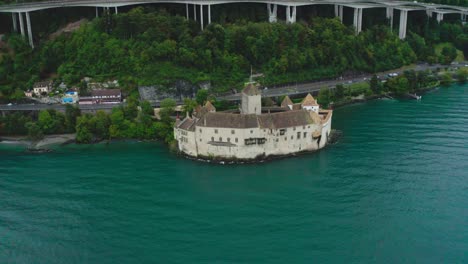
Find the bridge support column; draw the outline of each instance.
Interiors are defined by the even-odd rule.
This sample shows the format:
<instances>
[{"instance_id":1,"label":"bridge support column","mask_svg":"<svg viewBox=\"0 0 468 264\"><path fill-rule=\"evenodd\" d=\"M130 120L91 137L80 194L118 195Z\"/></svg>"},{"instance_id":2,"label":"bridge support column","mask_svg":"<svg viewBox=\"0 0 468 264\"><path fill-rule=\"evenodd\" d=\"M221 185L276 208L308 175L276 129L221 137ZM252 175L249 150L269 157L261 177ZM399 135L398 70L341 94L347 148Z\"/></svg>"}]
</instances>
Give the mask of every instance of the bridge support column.
<instances>
[{"instance_id":1,"label":"bridge support column","mask_svg":"<svg viewBox=\"0 0 468 264\"><path fill-rule=\"evenodd\" d=\"M338 9L339 13L340 21L343 22L343 7L341 4L339 7L339 11Z\"/></svg>"},{"instance_id":2,"label":"bridge support column","mask_svg":"<svg viewBox=\"0 0 468 264\"><path fill-rule=\"evenodd\" d=\"M439 23L443 20L444 14L442 13L437 13L437 18L436 18L438 23Z\"/></svg>"},{"instance_id":3,"label":"bridge support column","mask_svg":"<svg viewBox=\"0 0 468 264\"><path fill-rule=\"evenodd\" d=\"M286 22L289 24L291 24L296 22L296 6L287 6L286 11Z\"/></svg>"},{"instance_id":4,"label":"bridge support column","mask_svg":"<svg viewBox=\"0 0 468 264\"><path fill-rule=\"evenodd\" d=\"M201 30L204 30L204 22L203 9L203 5L200 5L200 16Z\"/></svg>"},{"instance_id":5,"label":"bridge support column","mask_svg":"<svg viewBox=\"0 0 468 264\"><path fill-rule=\"evenodd\" d=\"M190 5L186 4L186 19L189 20L189 6Z\"/></svg>"},{"instance_id":6,"label":"bridge support column","mask_svg":"<svg viewBox=\"0 0 468 264\"><path fill-rule=\"evenodd\" d=\"M272 23L277 22L277 4L272 4L268 3L267 6L269 17L269 22Z\"/></svg>"},{"instance_id":7,"label":"bridge support column","mask_svg":"<svg viewBox=\"0 0 468 264\"><path fill-rule=\"evenodd\" d=\"M400 13L400 18L399 33L399 37L400 39L404 39L406 38L407 20L408 11L406 10L401 10Z\"/></svg>"},{"instance_id":8,"label":"bridge support column","mask_svg":"<svg viewBox=\"0 0 468 264\"><path fill-rule=\"evenodd\" d=\"M390 20L390 28L393 29L393 19L394 9L390 7L387 7L386 10L386 18Z\"/></svg>"},{"instance_id":9,"label":"bridge support column","mask_svg":"<svg viewBox=\"0 0 468 264\"><path fill-rule=\"evenodd\" d=\"M212 24L211 23L211 5L208 5L208 25Z\"/></svg>"},{"instance_id":10,"label":"bridge support column","mask_svg":"<svg viewBox=\"0 0 468 264\"><path fill-rule=\"evenodd\" d=\"M432 13L433 15L432 10L428 9L427 8L426 13L429 18L432 18Z\"/></svg>"},{"instance_id":11,"label":"bridge support column","mask_svg":"<svg viewBox=\"0 0 468 264\"><path fill-rule=\"evenodd\" d=\"M100 17L99 16L99 12L98 7L95 8L96 18Z\"/></svg>"},{"instance_id":12,"label":"bridge support column","mask_svg":"<svg viewBox=\"0 0 468 264\"><path fill-rule=\"evenodd\" d=\"M354 11L354 20L353 24L356 30L356 34L359 34L361 32L362 28L362 13L363 9L361 8L355 8Z\"/></svg>"},{"instance_id":13,"label":"bridge support column","mask_svg":"<svg viewBox=\"0 0 468 264\"><path fill-rule=\"evenodd\" d=\"M12 13L13 28L14 32L18 32L17 23L17 15L16 13Z\"/></svg>"},{"instance_id":14,"label":"bridge support column","mask_svg":"<svg viewBox=\"0 0 468 264\"><path fill-rule=\"evenodd\" d=\"M339 6L335 4L334 7L334 11L335 17L338 17L339 15Z\"/></svg>"},{"instance_id":15,"label":"bridge support column","mask_svg":"<svg viewBox=\"0 0 468 264\"><path fill-rule=\"evenodd\" d=\"M29 12L26 12L26 18L28 33L29 43L32 49L34 49L34 47L32 31L31 25Z\"/></svg>"},{"instance_id":16,"label":"bridge support column","mask_svg":"<svg viewBox=\"0 0 468 264\"><path fill-rule=\"evenodd\" d=\"M461 13L461 19L463 22L466 21L466 14Z\"/></svg>"},{"instance_id":17,"label":"bridge support column","mask_svg":"<svg viewBox=\"0 0 468 264\"><path fill-rule=\"evenodd\" d=\"M118 14L118 7L115 7L115 14Z\"/></svg>"},{"instance_id":18,"label":"bridge support column","mask_svg":"<svg viewBox=\"0 0 468 264\"><path fill-rule=\"evenodd\" d=\"M197 21L197 10L196 9L197 5L194 4L193 8L194 7L193 9L194 13L194 20Z\"/></svg>"},{"instance_id":19,"label":"bridge support column","mask_svg":"<svg viewBox=\"0 0 468 264\"><path fill-rule=\"evenodd\" d=\"M24 25L23 21L23 17L21 12L18 13L19 15L20 28L21 34L24 38L25 36Z\"/></svg>"}]
</instances>

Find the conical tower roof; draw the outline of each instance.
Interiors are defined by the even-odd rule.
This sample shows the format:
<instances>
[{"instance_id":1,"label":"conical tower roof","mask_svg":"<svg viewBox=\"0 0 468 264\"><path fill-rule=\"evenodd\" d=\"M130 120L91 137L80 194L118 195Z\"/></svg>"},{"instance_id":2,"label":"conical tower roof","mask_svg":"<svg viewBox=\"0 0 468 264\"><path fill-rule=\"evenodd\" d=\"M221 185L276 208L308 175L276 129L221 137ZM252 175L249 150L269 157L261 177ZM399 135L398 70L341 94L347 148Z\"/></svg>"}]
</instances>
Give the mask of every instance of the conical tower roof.
<instances>
[{"instance_id":1,"label":"conical tower roof","mask_svg":"<svg viewBox=\"0 0 468 264\"><path fill-rule=\"evenodd\" d=\"M313 96L309 93L303 100L301 104L303 106L318 106L318 105L316 101Z\"/></svg>"},{"instance_id":2,"label":"conical tower roof","mask_svg":"<svg viewBox=\"0 0 468 264\"><path fill-rule=\"evenodd\" d=\"M257 95L261 94L258 88L255 84L251 82L243 89L242 93L243 93L250 96Z\"/></svg>"}]
</instances>

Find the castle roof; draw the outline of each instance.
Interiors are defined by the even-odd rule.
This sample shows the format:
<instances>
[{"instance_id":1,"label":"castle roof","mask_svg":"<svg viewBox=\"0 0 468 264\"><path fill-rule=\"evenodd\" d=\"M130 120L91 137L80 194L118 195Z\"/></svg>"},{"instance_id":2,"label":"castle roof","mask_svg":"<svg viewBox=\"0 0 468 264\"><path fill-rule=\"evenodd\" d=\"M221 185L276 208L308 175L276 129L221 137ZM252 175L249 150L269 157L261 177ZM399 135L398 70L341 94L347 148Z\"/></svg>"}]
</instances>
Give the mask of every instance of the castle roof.
<instances>
[{"instance_id":1,"label":"castle roof","mask_svg":"<svg viewBox=\"0 0 468 264\"><path fill-rule=\"evenodd\" d=\"M218 128L235 128L239 129L256 128L276 129L314 124L319 124L321 121L318 114L304 110L295 110L283 112L273 113L257 115L253 114L240 114L221 112L209 112L205 114L196 122L196 126ZM182 122L178 127L184 129L185 126L189 127L189 125Z\"/></svg>"},{"instance_id":2,"label":"castle roof","mask_svg":"<svg viewBox=\"0 0 468 264\"><path fill-rule=\"evenodd\" d=\"M197 126L207 127L232 128L254 128L258 126L257 118L255 114L238 114L218 112L219 113L213 112L208 112L197 122Z\"/></svg>"},{"instance_id":3,"label":"castle roof","mask_svg":"<svg viewBox=\"0 0 468 264\"><path fill-rule=\"evenodd\" d=\"M251 82L243 89L242 93L243 93L250 96L257 95L261 94L258 88L255 84Z\"/></svg>"},{"instance_id":4,"label":"castle roof","mask_svg":"<svg viewBox=\"0 0 468 264\"><path fill-rule=\"evenodd\" d=\"M289 96L287 96L282 100L281 105L281 107L288 107L289 105L293 105L293 103L291 99L290 100Z\"/></svg>"},{"instance_id":5,"label":"castle roof","mask_svg":"<svg viewBox=\"0 0 468 264\"><path fill-rule=\"evenodd\" d=\"M211 112L215 112L216 110L216 109L210 101L207 101L204 107L205 107L207 111Z\"/></svg>"},{"instance_id":6,"label":"castle roof","mask_svg":"<svg viewBox=\"0 0 468 264\"><path fill-rule=\"evenodd\" d=\"M259 126L262 128L274 129L278 129L290 127L303 126L318 123L320 118L317 114L306 111L307 110L299 110L295 111L290 111L268 114L260 115L258 116ZM314 118L314 114L318 117Z\"/></svg>"},{"instance_id":7,"label":"castle roof","mask_svg":"<svg viewBox=\"0 0 468 264\"><path fill-rule=\"evenodd\" d=\"M197 119L186 117L186 118L179 122L177 125L178 128L190 131L195 131L195 126Z\"/></svg>"},{"instance_id":8,"label":"castle roof","mask_svg":"<svg viewBox=\"0 0 468 264\"><path fill-rule=\"evenodd\" d=\"M316 101L313 96L309 93L303 100L301 104L303 106L318 106L318 105Z\"/></svg>"}]
</instances>

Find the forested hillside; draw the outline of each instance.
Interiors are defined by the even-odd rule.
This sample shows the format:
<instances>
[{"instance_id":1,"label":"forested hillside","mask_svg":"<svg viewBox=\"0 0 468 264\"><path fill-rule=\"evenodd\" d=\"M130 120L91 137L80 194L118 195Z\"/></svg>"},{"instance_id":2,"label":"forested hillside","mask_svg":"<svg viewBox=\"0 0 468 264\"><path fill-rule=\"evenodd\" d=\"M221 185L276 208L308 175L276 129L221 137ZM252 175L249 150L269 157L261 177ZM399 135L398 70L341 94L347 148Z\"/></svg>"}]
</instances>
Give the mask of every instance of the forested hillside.
<instances>
[{"instance_id":1,"label":"forested hillside","mask_svg":"<svg viewBox=\"0 0 468 264\"><path fill-rule=\"evenodd\" d=\"M251 68L264 74L263 83L267 85L298 81L308 81L323 78L333 78L351 72L374 72L397 68L418 61L450 63L457 55L454 46L466 50L468 39L468 27L455 23L438 24L433 21L420 25L411 25L410 29L420 34L409 33L406 41L399 40L396 33L387 26L373 26L356 36L352 27L343 25L339 20L317 17L294 24L239 21L234 23L212 24L202 32L196 22L164 11L139 7L115 15L105 15L88 23L74 33L62 35L52 40L43 39L37 49L32 51L19 34L8 35L0 59L0 95L4 98L17 99L22 96L22 91L31 87L34 81L52 77L62 80L69 84L78 84L83 77L87 76L104 79L111 78L119 79L130 93L139 85L170 84L179 79L184 79L194 83L209 80L216 91L225 91L233 87L237 87L247 78ZM452 43L442 50L442 54L435 54L434 46L441 42Z\"/></svg>"}]
</instances>

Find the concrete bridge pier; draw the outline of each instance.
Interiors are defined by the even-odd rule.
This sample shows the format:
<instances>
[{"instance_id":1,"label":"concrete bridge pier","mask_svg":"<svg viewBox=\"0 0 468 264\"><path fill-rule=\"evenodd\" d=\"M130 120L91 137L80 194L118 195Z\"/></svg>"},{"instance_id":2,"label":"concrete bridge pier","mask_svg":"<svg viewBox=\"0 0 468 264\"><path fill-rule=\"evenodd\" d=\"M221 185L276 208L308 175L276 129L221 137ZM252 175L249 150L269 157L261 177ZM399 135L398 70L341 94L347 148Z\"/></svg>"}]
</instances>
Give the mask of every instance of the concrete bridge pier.
<instances>
[{"instance_id":1,"label":"concrete bridge pier","mask_svg":"<svg viewBox=\"0 0 468 264\"><path fill-rule=\"evenodd\" d=\"M353 24L356 30L356 34L359 34L362 30L362 13L363 9L361 8L354 8L354 19Z\"/></svg>"},{"instance_id":2,"label":"concrete bridge pier","mask_svg":"<svg viewBox=\"0 0 468 264\"><path fill-rule=\"evenodd\" d=\"M267 6L269 17L269 22L272 23L277 22L277 4L272 4L268 3Z\"/></svg>"},{"instance_id":3,"label":"concrete bridge pier","mask_svg":"<svg viewBox=\"0 0 468 264\"><path fill-rule=\"evenodd\" d=\"M207 5L208 7L208 25L212 24L211 23L211 5Z\"/></svg>"},{"instance_id":4,"label":"concrete bridge pier","mask_svg":"<svg viewBox=\"0 0 468 264\"><path fill-rule=\"evenodd\" d=\"M96 18L100 17L99 16L99 11L97 6L95 9Z\"/></svg>"},{"instance_id":5,"label":"concrete bridge pier","mask_svg":"<svg viewBox=\"0 0 468 264\"><path fill-rule=\"evenodd\" d=\"M18 32L17 23L17 15L16 13L12 13L13 28L14 32Z\"/></svg>"},{"instance_id":6,"label":"concrete bridge pier","mask_svg":"<svg viewBox=\"0 0 468 264\"><path fill-rule=\"evenodd\" d=\"M31 25L29 12L26 12L26 18L28 33L29 43L32 49L34 49L34 47L32 31Z\"/></svg>"},{"instance_id":7,"label":"concrete bridge pier","mask_svg":"<svg viewBox=\"0 0 468 264\"><path fill-rule=\"evenodd\" d=\"M427 16L430 18L432 18L432 10L431 9L427 9L426 12Z\"/></svg>"},{"instance_id":8,"label":"concrete bridge pier","mask_svg":"<svg viewBox=\"0 0 468 264\"><path fill-rule=\"evenodd\" d=\"M334 7L334 11L335 17L338 17L339 15L339 5L336 5L335 3Z\"/></svg>"},{"instance_id":9,"label":"concrete bridge pier","mask_svg":"<svg viewBox=\"0 0 468 264\"><path fill-rule=\"evenodd\" d=\"M342 21L343 23L343 7L344 6L340 5L338 11L341 23Z\"/></svg>"},{"instance_id":10,"label":"concrete bridge pier","mask_svg":"<svg viewBox=\"0 0 468 264\"><path fill-rule=\"evenodd\" d=\"M194 4L193 9L194 16L194 20L197 21L197 9L196 11L197 6L198 5Z\"/></svg>"},{"instance_id":11,"label":"concrete bridge pier","mask_svg":"<svg viewBox=\"0 0 468 264\"><path fill-rule=\"evenodd\" d=\"M295 23L296 21L296 14L297 9L296 6L287 6L286 9L286 22L289 24Z\"/></svg>"},{"instance_id":12,"label":"concrete bridge pier","mask_svg":"<svg viewBox=\"0 0 468 264\"><path fill-rule=\"evenodd\" d=\"M115 10L115 14L118 14L118 7L116 5Z\"/></svg>"},{"instance_id":13,"label":"concrete bridge pier","mask_svg":"<svg viewBox=\"0 0 468 264\"><path fill-rule=\"evenodd\" d=\"M408 11L406 10L401 10L400 13L400 18L399 33L399 37L400 39L404 39L406 38L407 20Z\"/></svg>"},{"instance_id":14,"label":"concrete bridge pier","mask_svg":"<svg viewBox=\"0 0 468 264\"><path fill-rule=\"evenodd\" d=\"M186 19L189 20L189 6L190 5L186 4Z\"/></svg>"},{"instance_id":15,"label":"concrete bridge pier","mask_svg":"<svg viewBox=\"0 0 468 264\"><path fill-rule=\"evenodd\" d=\"M443 19L444 14L442 13L437 13L437 17L436 18L438 23L440 23Z\"/></svg>"},{"instance_id":16,"label":"concrete bridge pier","mask_svg":"<svg viewBox=\"0 0 468 264\"><path fill-rule=\"evenodd\" d=\"M203 9L203 5L200 5L200 18L201 30L204 30L204 22Z\"/></svg>"},{"instance_id":17,"label":"concrete bridge pier","mask_svg":"<svg viewBox=\"0 0 468 264\"><path fill-rule=\"evenodd\" d=\"M390 20L390 28L393 29L393 19L394 9L390 7L387 7L386 10L386 18Z\"/></svg>"},{"instance_id":18,"label":"concrete bridge pier","mask_svg":"<svg viewBox=\"0 0 468 264\"><path fill-rule=\"evenodd\" d=\"M23 21L23 17L21 12L18 13L19 15L20 28L21 34L24 38L25 36L24 25Z\"/></svg>"}]
</instances>

